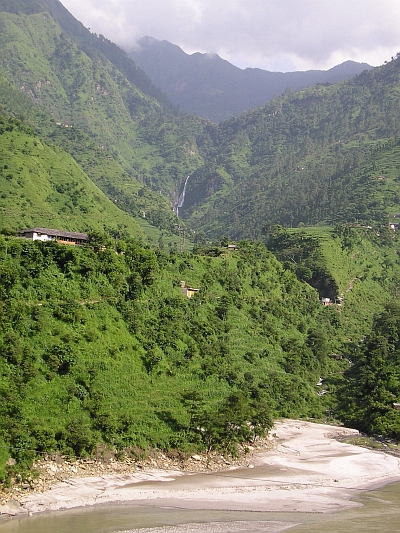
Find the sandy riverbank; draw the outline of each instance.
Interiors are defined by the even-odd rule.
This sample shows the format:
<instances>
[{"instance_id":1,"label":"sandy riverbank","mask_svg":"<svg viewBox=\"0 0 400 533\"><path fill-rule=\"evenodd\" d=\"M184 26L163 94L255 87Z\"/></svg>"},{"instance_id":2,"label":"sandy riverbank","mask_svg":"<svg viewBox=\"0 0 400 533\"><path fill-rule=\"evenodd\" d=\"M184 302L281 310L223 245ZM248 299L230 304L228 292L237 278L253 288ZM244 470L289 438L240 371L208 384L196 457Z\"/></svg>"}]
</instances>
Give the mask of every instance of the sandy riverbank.
<instances>
[{"instance_id":1,"label":"sandy riverbank","mask_svg":"<svg viewBox=\"0 0 400 533\"><path fill-rule=\"evenodd\" d=\"M278 512L329 512L358 505L350 500L362 490L400 480L400 465L398 459L390 455L342 443L335 439L341 435L358 433L354 430L302 421L278 421L273 431L275 443L274 449L253 456L248 466L216 472L190 473L179 471L148 470L131 474L111 475L65 479L44 493L28 493L20 498L21 512L33 513L116 502L129 502L142 505L172 507L184 509L235 510ZM3 505L2 512L7 512Z\"/></svg>"}]
</instances>

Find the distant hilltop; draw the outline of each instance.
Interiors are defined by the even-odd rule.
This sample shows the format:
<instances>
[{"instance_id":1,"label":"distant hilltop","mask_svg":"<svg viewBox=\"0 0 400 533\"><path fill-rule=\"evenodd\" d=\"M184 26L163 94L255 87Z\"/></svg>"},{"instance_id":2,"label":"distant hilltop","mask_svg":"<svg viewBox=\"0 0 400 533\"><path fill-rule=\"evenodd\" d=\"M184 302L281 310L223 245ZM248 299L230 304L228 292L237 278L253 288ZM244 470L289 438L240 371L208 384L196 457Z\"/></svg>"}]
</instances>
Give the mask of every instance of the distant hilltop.
<instances>
[{"instance_id":1,"label":"distant hilltop","mask_svg":"<svg viewBox=\"0 0 400 533\"><path fill-rule=\"evenodd\" d=\"M187 54L178 46L164 40L159 41L151 37L145 37L139 41L139 48L128 52L134 61L145 71L155 85L163 91L171 102L187 113L198 113L201 117L218 122L262 105L289 89L297 90L321 83L336 83L351 78L365 70L371 70L371 66L365 63L347 61L326 71L318 70L285 73L268 71L254 68L240 69L215 54L207 54L195 53L191 55Z\"/></svg>"}]
</instances>

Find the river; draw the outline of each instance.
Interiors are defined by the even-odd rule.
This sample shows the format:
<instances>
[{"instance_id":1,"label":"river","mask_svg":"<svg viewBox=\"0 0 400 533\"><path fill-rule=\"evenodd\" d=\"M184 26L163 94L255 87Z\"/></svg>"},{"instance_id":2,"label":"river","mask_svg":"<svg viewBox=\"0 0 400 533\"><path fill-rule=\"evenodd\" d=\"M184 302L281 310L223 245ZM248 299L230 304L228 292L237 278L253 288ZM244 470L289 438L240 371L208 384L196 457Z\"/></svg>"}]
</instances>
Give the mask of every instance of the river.
<instances>
[{"instance_id":1,"label":"river","mask_svg":"<svg viewBox=\"0 0 400 533\"><path fill-rule=\"evenodd\" d=\"M349 533L396 533L400 532L400 482L372 491L365 492L354 500L362 505L352 509L329 514L315 513L300 513L228 511L190 510L174 508L163 508L146 505L104 505L37 515L0 522L0 533L115 533L120 532L139 533L268 533L289 530L294 533Z\"/></svg>"}]
</instances>

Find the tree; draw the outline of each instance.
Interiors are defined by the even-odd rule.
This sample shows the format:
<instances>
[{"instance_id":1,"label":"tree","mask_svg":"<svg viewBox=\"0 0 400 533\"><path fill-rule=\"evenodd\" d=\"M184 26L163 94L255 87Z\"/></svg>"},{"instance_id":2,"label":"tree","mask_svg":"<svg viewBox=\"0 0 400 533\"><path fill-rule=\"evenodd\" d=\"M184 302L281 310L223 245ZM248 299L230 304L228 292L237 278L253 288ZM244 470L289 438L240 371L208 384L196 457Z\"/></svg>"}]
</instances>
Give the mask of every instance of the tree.
<instances>
[{"instance_id":1,"label":"tree","mask_svg":"<svg viewBox=\"0 0 400 533\"><path fill-rule=\"evenodd\" d=\"M354 364L345 374L347 380L345 385L340 392L340 412L345 421L364 431L400 438L400 411L396 411L393 407L393 403L400 401L400 305L396 303L387 305L382 313L375 318L371 334L366 338L365 342L358 347L354 356Z\"/></svg>"}]
</instances>

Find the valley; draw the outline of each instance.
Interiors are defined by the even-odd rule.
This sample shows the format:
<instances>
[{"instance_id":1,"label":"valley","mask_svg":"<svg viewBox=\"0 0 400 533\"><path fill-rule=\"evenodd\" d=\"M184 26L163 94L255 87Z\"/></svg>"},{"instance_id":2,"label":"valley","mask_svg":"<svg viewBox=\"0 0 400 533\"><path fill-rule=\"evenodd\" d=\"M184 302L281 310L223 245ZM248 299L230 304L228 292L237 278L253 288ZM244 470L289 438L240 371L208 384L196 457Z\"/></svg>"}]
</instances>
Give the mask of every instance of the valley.
<instances>
[{"instance_id":1,"label":"valley","mask_svg":"<svg viewBox=\"0 0 400 533\"><path fill-rule=\"evenodd\" d=\"M228 119L215 122L177 109L126 52L102 35L91 33L56 0L0 0L0 311L0 481L4 488L32 484L32 464L41 456L59 456L66 460L112 457L114 461L136 460L164 452L179 457L215 453L232 460L270 431L277 418L298 418L349 426L391 442L400 440L400 337L399 277L400 249L398 221L400 214L400 57L337 83L324 81L281 94ZM83 247L18 238L20 229L40 228L88 234Z\"/></svg>"}]
</instances>

